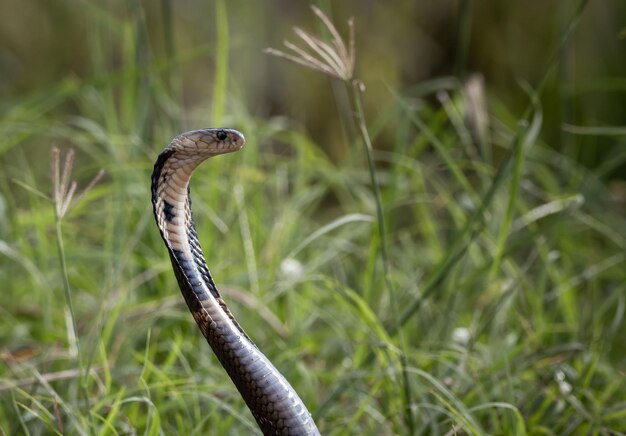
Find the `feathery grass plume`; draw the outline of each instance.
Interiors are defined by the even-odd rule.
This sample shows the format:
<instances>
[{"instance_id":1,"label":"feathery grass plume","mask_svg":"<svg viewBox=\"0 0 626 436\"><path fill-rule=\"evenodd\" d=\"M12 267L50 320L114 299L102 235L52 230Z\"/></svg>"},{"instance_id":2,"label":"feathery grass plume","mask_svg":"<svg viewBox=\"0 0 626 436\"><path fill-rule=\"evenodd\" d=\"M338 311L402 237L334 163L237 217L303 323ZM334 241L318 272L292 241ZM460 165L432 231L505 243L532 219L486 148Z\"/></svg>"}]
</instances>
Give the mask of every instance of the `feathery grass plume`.
<instances>
[{"instance_id":1,"label":"feathery grass plume","mask_svg":"<svg viewBox=\"0 0 626 436\"><path fill-rule=\"evenodd\" d=\"M466 113L466 120L474 141L481 147L481 151L487 161L491 162L491 153L487 146L489 142L489 118L485 93L485 84L484 77L478 73L474 73L465 82L463 86L463 97L465 101Z\"/></svg>"},{"instance_id":2,"label":"feathery grass plume","mask_svg":"<svg viewBox=\"0 0 626 436\"><path fill-rule=\"evenodd\" d=\"M354 21L351 17L348 21L349 34L347 44L342 38L335 26L324 12L315 6L311 6L312 10L326 28L331 37L331 42L326 42L298 27L294 27L294 32L304 44L304 49L288 41L283 42L290 53L272 48L266 48L265 53L282 58L342 81L345 85L350 99L350 115L365 147L371 184L374 192L378 224L378 228L385 281L387 288L390 293L392 288L389 280L388 267L388 258L382 202L378 178L373 160L373 147L365 120L365 116L361 99L361 94L365 89L364 84L355 77L355 50Z\"/></svg>"},{"instance_id":3,"label":"feathery grass plume","mask_svg":"<svg viewBox=\"0 0 626 436\"><path fill-rule=\"evenodd\" d=\"M54 146L51 151L51 168L52 194L52 199L55 209L55 217L60 220L70 211L71 207L79 203L82 199L98 182L103 177L105 172L102 168L98 173L75 199L72 203L77 187L77 182L70 180L75 158L75 153L72 148L66 153L62 171L60 166L61 152L59 148Z\"/></svg>"},{"instance_id":4,"label":"feathery grass plume","mask_svg":"<svg viewBox=\"0 0 626 436\"><path fill-rule=\"evenodd\" d=\"M104 175L104 170L100 170L98 174L90 181L86 187L76 198L73 202L77 187L77 181L70 181L75 158L74 150L70 149L66 154L62 169L60 164L61 158L61 150L53 145L51 152L51 166L52 200L55 212L55 218L56 238L60 264L63 277L64 291L67 305L66 322L69 348L71 355L80 357L80 349L77 334L75 315L72 302L63 241L61 225L63 219L73 205L77 204L95 185Z\"/></svg>"},{"instance_id":5,"label":"feathery grass plume","mask_svg":"<svg viewBox=\"0 0 626 436\"><path fill-rule=\"evenodd\" d=\"M289 60L295 63L322 73L343 81L351 81L354 77L355 54L354 31L354 22L352 18L348 20L349 34L349 40L347 45L343 40L333 23L318 7L311 6L312 10L322 22L332 37L331 43L325 42L319 38L310 34L298 27L294 27L294 32L308 48L302 48L286 40L284 42L285 47L292 52L290 53L272 48L266 48L265 53Z\"/></svg>"}]
</instances>

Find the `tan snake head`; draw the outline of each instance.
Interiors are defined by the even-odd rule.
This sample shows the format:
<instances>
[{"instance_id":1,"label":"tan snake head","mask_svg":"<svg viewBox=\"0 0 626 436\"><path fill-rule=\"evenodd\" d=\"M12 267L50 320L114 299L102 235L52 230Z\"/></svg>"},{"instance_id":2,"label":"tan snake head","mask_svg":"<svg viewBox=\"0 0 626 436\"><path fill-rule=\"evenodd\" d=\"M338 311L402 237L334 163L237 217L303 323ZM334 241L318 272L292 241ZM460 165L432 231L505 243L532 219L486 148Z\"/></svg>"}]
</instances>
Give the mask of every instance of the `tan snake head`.
<instances>
[{"instance_id":1,"label":"tan snake head","mask_svg":"<svg viewBox=\"0 0 626 436\"><path fill-rule=\"evenodd\" d=\"M245 139L242 133L232 129L212 129L203 129L187 132L175 137L164 151L170 150L174 152L178 160L187 161L194 161L199 163L208 158L213 156L238 151L245 145Z\"/></svg>"}]
</instances>

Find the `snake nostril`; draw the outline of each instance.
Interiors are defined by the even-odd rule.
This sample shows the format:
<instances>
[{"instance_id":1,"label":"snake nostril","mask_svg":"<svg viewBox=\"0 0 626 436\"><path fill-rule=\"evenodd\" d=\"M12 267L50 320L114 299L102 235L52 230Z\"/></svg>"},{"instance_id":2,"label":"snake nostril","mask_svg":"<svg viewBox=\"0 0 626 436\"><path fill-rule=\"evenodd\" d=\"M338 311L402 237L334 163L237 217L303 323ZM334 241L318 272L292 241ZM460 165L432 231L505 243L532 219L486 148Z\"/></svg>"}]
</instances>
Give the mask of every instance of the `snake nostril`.
<instances>
[{"instance_id":1,"label":"snake nostril","mask_svg":"<svg viewBox=\"0 0 626 436\"><path fill-rule=\"evenodd\" d=\"M218 131L216 135L218 140L222 141L226 140L228 136L226 132L224 131Z\"/></svg>"}]
</instances>

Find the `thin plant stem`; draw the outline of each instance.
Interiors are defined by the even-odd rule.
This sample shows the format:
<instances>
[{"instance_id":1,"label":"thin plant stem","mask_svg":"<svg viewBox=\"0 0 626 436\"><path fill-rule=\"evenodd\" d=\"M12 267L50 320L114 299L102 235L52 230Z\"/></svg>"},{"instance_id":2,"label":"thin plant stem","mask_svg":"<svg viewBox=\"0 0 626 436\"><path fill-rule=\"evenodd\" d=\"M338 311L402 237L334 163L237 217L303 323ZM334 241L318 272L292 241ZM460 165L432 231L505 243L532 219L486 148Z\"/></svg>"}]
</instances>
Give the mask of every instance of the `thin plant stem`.
<instances>
[{"instance_id":1,"label":"thin plant stem","mask_svg":"<svg viewBox=\"0 0 626 436\"><path fill-rule=\"evenodd\" d=\"M399 308L396 299L395 293L389 275L389 257L386 237L384 213L382 203L382 197L377 172L374 164L373 151L373 147L365 119L361 95L363 84L357 79L349 81L345 81L353 104L353 117L364 146L366 153L371 183L375 199L380 247L383 269L383 277L390 300L392 306L395 313L399 313ZM409 429L411 434L415 434L415 425L411 408L412 398L407 371L407 360L405 355L401 352L400 357L400 361L402 376L404 400L406 405L404 412L406 424ZM401 330L398 334L398 339L402 345L401 350L405 348L404 336Z\"/></svg>"},{"instance_id":2,"label":"thin plant stem","mask_svg":"<svg viewBox=\"0 0 626 436\"><path fill-rule=\"evenodd\" d=\"M373 148L365 120L364 112L360 94L361 93L360 82L354 80L347 83L348 90L353 104L353 111L355 123L362 140L365 148L368 165L370 180L374 193L376 208L379 235L381 246L381 254L383 262L383 271L386 284L389 291L391 291L391 286L388 275L389 267L389 260L385 232L385 225L380 188L378 177L374 164L373 155Z\"/></svg>"},{"instance_id":3,"label":"thin plant stem","mask_svg":"<svg viewBox=\"0 0 626 436\"><path fill-rule=\"evenodd\" d=\"M86 384L87 382L88 369L85 368L83 364L79 336L78 338L76 318L72 300L63 239L62 232L62 218L56 214L55 222L56 242L62 276L63 286L66 303L70 316L70 320L67 326L68 334L68 341L70 345L71 354L75 353L77 363L79 370L80 390L88 410L90 402ZM91 422L91 428L95 428L95 423L93 415L89 414Z\"/></svg>"},{"instance_id":4,"label":"thin plant stem","mask_svg":"<svg viewBox=\"0 0 626 436\"><path fill-rule=\"evenodd\" d=\"M77 356L77 357L80 362L80 347L78 338L75 313L72 300L67 268L63 238L62 233L62 221L58 216L55 222L55 226L57 250L62 274L63 288L67 307L70 313L70 322L67 326L68 334L68 340L70 348L70 353Z\"/></svg>"}]
</instances>

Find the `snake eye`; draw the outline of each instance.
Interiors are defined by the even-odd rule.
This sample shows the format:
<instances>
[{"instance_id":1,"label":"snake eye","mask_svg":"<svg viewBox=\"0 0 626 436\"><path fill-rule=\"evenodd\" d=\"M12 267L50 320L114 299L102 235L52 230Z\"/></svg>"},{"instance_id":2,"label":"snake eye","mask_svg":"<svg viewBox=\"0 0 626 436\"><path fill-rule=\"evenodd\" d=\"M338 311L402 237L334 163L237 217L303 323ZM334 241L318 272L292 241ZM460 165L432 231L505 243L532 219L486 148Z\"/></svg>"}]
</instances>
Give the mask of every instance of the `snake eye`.
<instances>
[{"instance_id":1,"label":"snake eye","mask_svg":"<svg viewBox=\"0 0 626 436\"><path fill-rule=\"evenodd\" d=\"M224 131L218 131L216 135L217 139L221 141L222 141L226 140L228 136L226 132Z\"/></svg>"}]
</instances>

